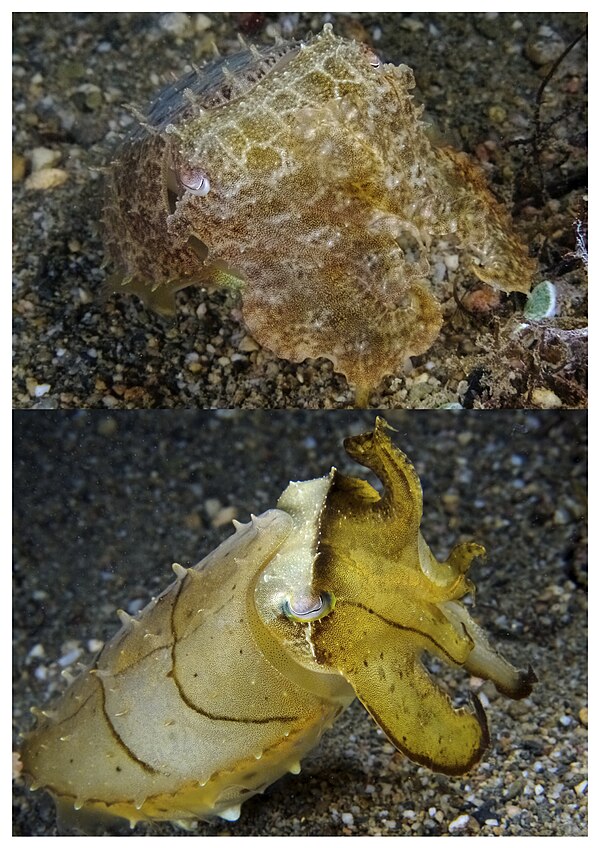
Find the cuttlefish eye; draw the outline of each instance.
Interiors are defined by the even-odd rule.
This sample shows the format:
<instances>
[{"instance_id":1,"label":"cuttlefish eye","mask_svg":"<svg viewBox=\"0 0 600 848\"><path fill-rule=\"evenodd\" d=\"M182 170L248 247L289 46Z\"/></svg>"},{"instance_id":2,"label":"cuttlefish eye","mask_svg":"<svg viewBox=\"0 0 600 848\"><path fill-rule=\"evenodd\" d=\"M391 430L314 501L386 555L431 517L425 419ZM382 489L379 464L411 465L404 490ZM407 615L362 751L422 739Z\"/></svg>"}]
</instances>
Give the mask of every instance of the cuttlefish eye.
<instances>
[{"instance_id":1,"label":"cuttlefish eye","mask_svg":"<svg viewBox=\"0 0 600 848\"><path fill-rule=\"evenodd\" d=\"M378 55L372 50L367 48L366 52L366 56L371 66L376 69L381 66L381 61Z\"/></svg>"},{"instance_id":2,"label":"cuttlefish eye","mask_svg":"<svg viewBox=\"0 0 600 848\"><path fill-rule=\"evenodd\" d=\"M184 189L194 195L199 196L206 196L209 192L211 187L209 179L206 173L199 169L188 166L179 169L179 182Z\"/></svg>"},{"instance_id":3,"label":"cuttlefish eye","mask_svg":"<svg viewBox=\"0 0 600 848\"><path fill-rule=\"evenodd\" d=\"M327 592L315 593L308 588L306 591L293 595L288 596L284 601L282 607L283 614L288 618L295 621L306 622L317 620L322 618L329 614L333 609L335 605L335 599L333 595Z\"/></svg>"}]
</instances>

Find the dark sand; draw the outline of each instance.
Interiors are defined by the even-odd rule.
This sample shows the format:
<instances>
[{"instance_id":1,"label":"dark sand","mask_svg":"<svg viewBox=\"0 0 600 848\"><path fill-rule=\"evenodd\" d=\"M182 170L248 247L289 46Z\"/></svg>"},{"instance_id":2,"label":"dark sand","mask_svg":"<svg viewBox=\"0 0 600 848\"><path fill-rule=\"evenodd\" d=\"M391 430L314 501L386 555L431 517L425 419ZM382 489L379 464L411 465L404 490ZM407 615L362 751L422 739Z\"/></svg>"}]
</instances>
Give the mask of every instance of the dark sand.
<instances>
[{"instance_id":1,"label":"dark sand","mask_svg":"<svg viewBox=\"0 0 600 848\"><path fill-rule=\"evenodd\" d=\"M14 147L20 179L14 185L15 342L14 405L19 408L344 407L353 401L346 382L324 358L291 364L257 348L239 321L239 304L232 295L189 289L179 294L177 316L171 324L145 309L133 295L104 295L103 243L97 227L102 204L101 173L133 117L122 105L130 102L142 108L172 74L179 75L211 56L213 40L225 54L238 49L238 32L258 43L271 43L275 34L298 38L322 29L324 14L273 13L256 22L217 12L208 19L175 20L176 33L159 14L16 14L14 18ZM490 300L463 262L455 272L456 247L438 245L431 256L431 278L445 315L443 331L428 353L413 360L413 370L386 379L370 401L380 407L438 407L451 402L467 407L586 407L586 272L575 258L574 222L586 219L587 154L586 131L587 38L583 39L564 61L544 92L536 156L532 148L536 95L558 50L570 43L587 26L585 13L524 13L330 15L337 34L370 43L385 61L404 62L414 69L426 119L435 126L434 135L475 156L486 169L494 191L511 209L518 233L540 261L538 280L551 280L557 287L557 316L520 330L525 295L501 296L488 312L474 314L458 307L453 294L465 304ZM40 146L59 158L54 166L69 175L65 184L44 190L26 189L34 149Z\"/></svg>"},{"instance_id":2,"label":"dark sand","mask_svg":"<svg viewBox=\"0 0 600 848\"><path fill-rule=\"evenodd\" d=\"M244 805L239 823L199 824L194 833L205 835L441 835L448 834L581 836L587 833L587 715L586 414L582 412L391 412L386 417L400 431L393 437L415 463L425 491L423 534L440 558L458 541L475 538L487 547L488 561L475 563L471 572L478 589L475 615L502 652L519 666L534 665L539 681L530 697L517 703L498 695L489 683L482 690L491 729L491 747L469 775L458 779L434 774L397 754L356 701L294 776L289 775ZM48 412L36 413L15 412L15 500L14 685L15 733L32 722L27 710L65 687L57 661L79 648L82 662L90 661L94 650L119 627L114 610L145 602L172 580L171 563L193 564L230 533L230 526L212 527L213 517L232 505L241 521L272 506L289 480L324 475L332 465L357 475L363 472L343 455L342 437L371 427L373 413L337 412ZM56 835L53 803L43 792L29 793L19 778L15 783L14 834ZM453 688L468 692L469 680L463 672L440 671ZM139 825L133 834L186 834L167 825Z\"/></svg>"}]
</instances>

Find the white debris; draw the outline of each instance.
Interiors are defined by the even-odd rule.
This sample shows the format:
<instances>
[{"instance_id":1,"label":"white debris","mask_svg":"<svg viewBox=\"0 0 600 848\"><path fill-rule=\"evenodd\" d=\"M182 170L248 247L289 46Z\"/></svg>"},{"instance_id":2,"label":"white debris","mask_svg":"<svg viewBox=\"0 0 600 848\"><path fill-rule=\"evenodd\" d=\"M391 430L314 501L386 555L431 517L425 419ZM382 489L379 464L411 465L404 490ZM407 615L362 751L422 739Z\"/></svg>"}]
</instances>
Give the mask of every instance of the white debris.
<instances>
[{"instance_id":1,"label":"white debris","mask_svg":"<svg viewBox=\"0 0 600 848\"><path fill-rule=\"evenodd\" d=\"M449 824L448 828L450 833L453 833L462 830L467 827L470 818L468 814L462 814L455 819Z\"/></svg>"}]
</instances>

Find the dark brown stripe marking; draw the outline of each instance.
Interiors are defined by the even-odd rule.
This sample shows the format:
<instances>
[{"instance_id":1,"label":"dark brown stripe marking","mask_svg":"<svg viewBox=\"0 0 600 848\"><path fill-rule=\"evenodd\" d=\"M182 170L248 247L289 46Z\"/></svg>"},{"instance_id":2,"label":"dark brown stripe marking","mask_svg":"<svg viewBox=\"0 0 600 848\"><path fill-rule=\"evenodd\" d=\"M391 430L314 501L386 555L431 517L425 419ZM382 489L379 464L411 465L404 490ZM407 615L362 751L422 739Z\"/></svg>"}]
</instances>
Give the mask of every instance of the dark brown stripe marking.
<instances>
[{"instance_id":1,"label":"dark brown stripe marking","mask_svg":"<svg viewBox=\"0 0 600 848\"><path fill-rule=\"evenodd\" d=\"M454 664L459 665L464 665L458 661L430 635L420 630L400 624L383 616L371 608L366 606L361 603L338 598L337 603L339 606L341 603L359 608L376 617L385 623L397 629L417 634L421 636L431 643ZM472 638L465 630L465 635L473 642Z\"/></svg>"},{"instance_id":2,"label":"dark brown stripe marking","mask_svg":"<svg viewBox=\"0 0 600 848\"><path fill-rule=\"evenodd\" d=\"M181 588L180 584L176 596L171 608L170 625L172 635L171 650L171 676L181 699L189 709L212 720L217 721L260 725L274 722L285 723L293 723L298 721L300 717L294 716L273 716L262 718L256 718L236 717L214 713L204 709L190 700L185 693L176 673L175 654L175 648L178 641L175 634L175 628L174 619L178 602L180 598Z\"/></svg>"},{"instance_id":3,"label":"dark brown stripe marking","mask_svg":"<svg viewBox=\"0 0 600 848\"><path fill-rule=\"evenodd\" d=\"M129 747L124 741L120 735L116 730L106 710L105 695L104 687L101 684L101 705L104 716L107 722L114 740L130 759L140 766L147 772L151 774L161 774L160 770L156 769L148 763L138 757Z\"/></svg>"}]
</instances>

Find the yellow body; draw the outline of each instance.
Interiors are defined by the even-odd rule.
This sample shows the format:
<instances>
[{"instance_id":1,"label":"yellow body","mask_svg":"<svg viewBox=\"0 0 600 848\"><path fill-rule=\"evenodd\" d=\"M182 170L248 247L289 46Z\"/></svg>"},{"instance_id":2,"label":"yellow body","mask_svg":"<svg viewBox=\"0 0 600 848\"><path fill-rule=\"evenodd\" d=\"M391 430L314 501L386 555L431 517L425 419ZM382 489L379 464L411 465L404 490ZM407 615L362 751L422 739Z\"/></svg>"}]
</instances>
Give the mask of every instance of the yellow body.
<instances>
[{"instance_id":1,"label":"yellow body","mask_svg":"<svg viewBox=\"0 0 600 848\"><path fill-rule=\"evenodd\" d=\"M484 552L475 542L456 547L445 564L436 560L421 536L422 489L411 463L392 444L379 418L374 431L345 441L350 456L375 471L385 485L382 497L365 481L340 475L334 468L325 478L289 485L274 509L252 519L193 569L174 566L176 580L133 619L122 614L124 625L52 708L36 713L40 721L21 746L24 770L33 788L44 787L64 808L121 817L133 823L142 819L186 820L214 816L236 819L242 802L288 771L299 772L301 758L317 743L322 732L357 695L394 744L415 761L451 774L465 772L480 758L489 738L485 717L476 697L473 710L455 709L420 664L424 650L496 683L501 692L516 698L529 694L535 675L514 669L493 650L459 599L473 588L465 574L473 558Z\"/></svg>"}]
</instances>

